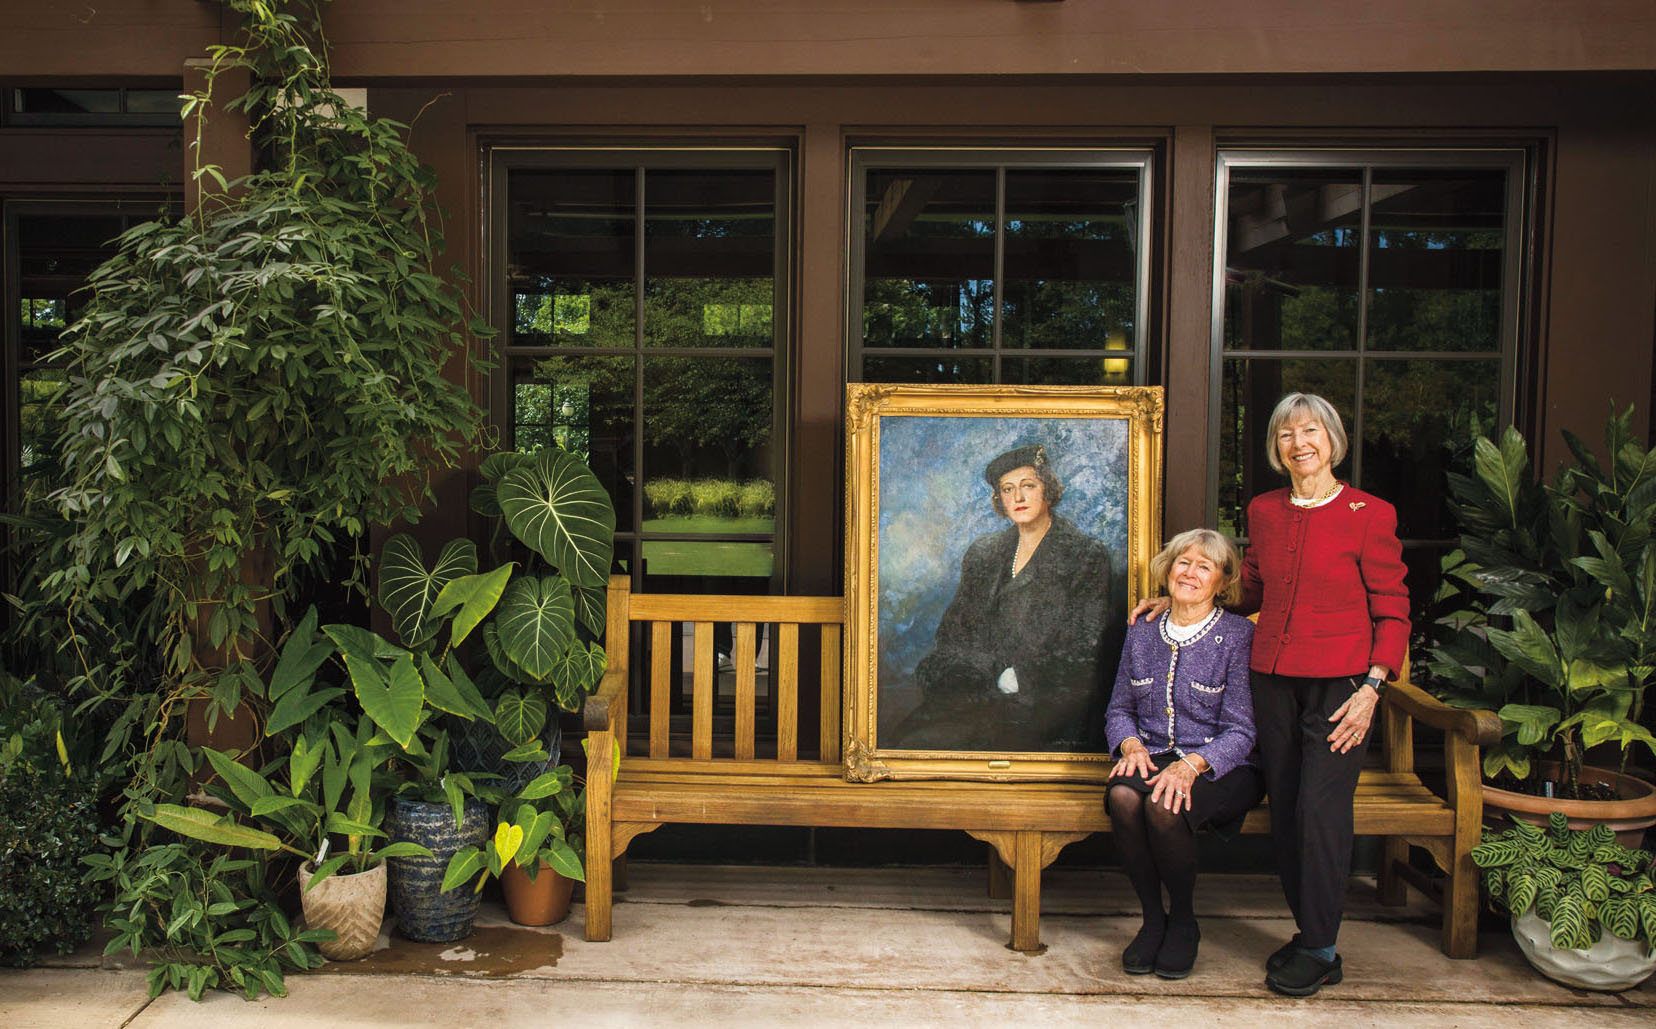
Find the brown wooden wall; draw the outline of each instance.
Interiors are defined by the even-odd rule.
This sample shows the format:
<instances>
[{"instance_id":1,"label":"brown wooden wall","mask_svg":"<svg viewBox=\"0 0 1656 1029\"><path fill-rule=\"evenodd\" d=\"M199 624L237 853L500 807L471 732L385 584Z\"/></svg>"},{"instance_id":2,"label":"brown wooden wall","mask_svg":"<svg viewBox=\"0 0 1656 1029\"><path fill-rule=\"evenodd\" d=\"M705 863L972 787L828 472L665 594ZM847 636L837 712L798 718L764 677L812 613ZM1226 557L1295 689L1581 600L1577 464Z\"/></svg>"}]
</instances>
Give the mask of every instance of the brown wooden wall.
<instances>
[{"instance_id":1,"label":"brown wooden wall","mask_svg":"<svg viewBox=\"0 0 1656 1029\"><path fill-rule=\"evenodd\" d=\"M328 7L340 73L373 78L693 75L1102 75L1614 70L1650 68L1656 52L1656 19L1648 0L1402 0L1356 3L1295 0L887 0L471 0L335 0ZM18 76L169 76L184 52L194 53L217 37L222 8L209 0L5 0L0 6L0 70Z\"/></svg>"}]
</instances>

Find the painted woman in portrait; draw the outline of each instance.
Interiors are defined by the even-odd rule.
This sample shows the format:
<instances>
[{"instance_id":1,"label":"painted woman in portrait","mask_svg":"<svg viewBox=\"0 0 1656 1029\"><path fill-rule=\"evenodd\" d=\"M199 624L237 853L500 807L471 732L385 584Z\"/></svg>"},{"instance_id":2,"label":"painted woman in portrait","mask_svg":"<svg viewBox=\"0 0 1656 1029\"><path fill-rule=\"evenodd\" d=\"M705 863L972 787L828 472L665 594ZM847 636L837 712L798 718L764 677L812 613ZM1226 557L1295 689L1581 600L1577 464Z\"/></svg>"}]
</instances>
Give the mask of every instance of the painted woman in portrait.
<instances>
[{"instance_id":1,"label":"painted woman in portrait","mask_svg":"<svg viewBox=\"0 0 1656 1029\"><path fill-rule=\"evenodd\" d=\"M995 512L1010 523L1005 529L973 539L962 560L958 587L940 621L932 648L914 670L922 702L880 745L886 747L923 750L1088 751L1104 700L1102 659L1105 628L1115 620L1109 613L1112 569L1109 549L1054 511L1064 493L1043 445L1015 448L991 460L984 473Z\"/></svg>"}]
</instances>

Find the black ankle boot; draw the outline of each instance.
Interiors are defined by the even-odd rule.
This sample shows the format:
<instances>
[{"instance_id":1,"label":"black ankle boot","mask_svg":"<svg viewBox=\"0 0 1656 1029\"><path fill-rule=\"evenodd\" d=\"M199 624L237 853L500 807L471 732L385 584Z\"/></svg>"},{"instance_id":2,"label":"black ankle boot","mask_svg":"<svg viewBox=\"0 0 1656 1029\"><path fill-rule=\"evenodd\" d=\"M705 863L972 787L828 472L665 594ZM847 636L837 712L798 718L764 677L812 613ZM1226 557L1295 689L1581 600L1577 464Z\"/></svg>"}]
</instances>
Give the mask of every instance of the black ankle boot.
<instances>
[{"instance_id":1,"label":"black ankle boot","mask_svg":"<svg viewBox=\"0 0 1656 1029\"><path fill-rule=\"evenodd\" d=\"M1156 955L1154 969L1157 976L1166 979L1183 979L1189 975L1196 959L1200 935L1199 926L1194 919L1170 922L1160 948Z\"/></svg>"},{"instance_id":2,"label":"black ankle boot","mask_svg":"<svg viewBox=\"0 0 1656 1029\"><path fill-rule=\"evenodd\" d=\"M1148 974L1154 970L1156 956L1162 944L1166 928L1165 923L1153 925L1146 921L1122 955L1122 968L1127 974L1138 975Z\"/></svg>"}]
</instances>

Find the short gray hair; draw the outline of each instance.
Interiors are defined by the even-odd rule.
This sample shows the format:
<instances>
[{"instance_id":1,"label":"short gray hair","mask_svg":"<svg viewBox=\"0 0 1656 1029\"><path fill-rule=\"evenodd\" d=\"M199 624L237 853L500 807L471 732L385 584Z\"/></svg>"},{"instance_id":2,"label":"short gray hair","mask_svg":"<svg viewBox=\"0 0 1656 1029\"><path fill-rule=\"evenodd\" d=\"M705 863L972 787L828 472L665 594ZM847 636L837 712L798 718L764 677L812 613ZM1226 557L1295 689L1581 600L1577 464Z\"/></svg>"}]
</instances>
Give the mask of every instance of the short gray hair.
<instances>
[{"instance_id":1,"label":"short gray hair","mask_svg":"<svg viewBox=\"0 0 1656 1029\"><path fill-rule=\"evenodd\" d=\"M1331 466L1338 466L1348 453L1349 439L1339 413L1329 401L1316 394L1293 392L1284 396L1271 414L1266 430L1267 442L1267 459L1271 468L1280 474L1286 474L1278 452L1277 438L1284 424L1291 420L1303 417L1320 424L1328 434L1332 445Z\"/></svg>"},{"instance_id":2,"label":"short gray hair","mask_svg":"<svg viewBox=\"0 0 1656 1029\"><path fill-rule=\"evenodd\" d=\"M1208 528L1195 528L1179 533L1151 560L1150 569L1152 584L1157 588L1166 587L1173 562L1192 546L1221 569L1222 581L1215 598L1222 604L1228 606L1236 604L1241 598L1240 576L1241 558L1237 547L1228 536Z\"/></svg>"}]
</instances>

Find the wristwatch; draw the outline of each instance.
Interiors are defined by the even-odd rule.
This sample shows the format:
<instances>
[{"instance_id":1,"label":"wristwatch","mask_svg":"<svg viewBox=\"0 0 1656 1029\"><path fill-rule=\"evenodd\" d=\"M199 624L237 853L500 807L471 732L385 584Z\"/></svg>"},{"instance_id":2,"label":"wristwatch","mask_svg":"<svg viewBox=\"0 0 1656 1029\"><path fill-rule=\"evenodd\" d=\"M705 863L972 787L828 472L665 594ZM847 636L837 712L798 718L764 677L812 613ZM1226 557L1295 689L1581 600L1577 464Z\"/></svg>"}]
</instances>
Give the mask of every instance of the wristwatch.
<instances>
[{"instance_id":1,"label":"wristwatch","mask_svg":"<svg viewBox=\"0 0 1656 1029\"><path fill-rule=\"evenodd\" d=\"M1384 679L1371 673L1364 680L1362 684L1368 686L1374 690L1378 696L1383 696L1388 684Z\"/></svg>"}]
</instances>

